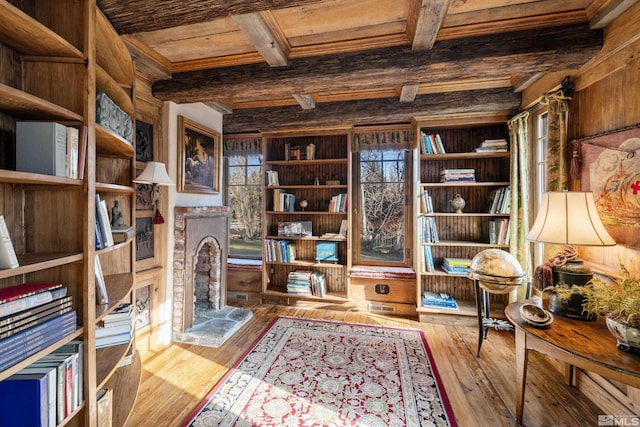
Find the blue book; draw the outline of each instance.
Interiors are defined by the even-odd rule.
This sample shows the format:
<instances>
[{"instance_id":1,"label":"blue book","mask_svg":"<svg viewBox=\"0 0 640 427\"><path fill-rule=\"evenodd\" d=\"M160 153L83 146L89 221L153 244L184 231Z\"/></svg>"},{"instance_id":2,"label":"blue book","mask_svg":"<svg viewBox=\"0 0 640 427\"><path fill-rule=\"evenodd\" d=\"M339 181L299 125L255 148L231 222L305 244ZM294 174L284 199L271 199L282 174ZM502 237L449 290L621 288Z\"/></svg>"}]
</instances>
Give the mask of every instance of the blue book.
<instances>
[{"instance_id":1,"label":"blue book","mask_svg":"<svg viewBox=\"0 0 640 427\"><path fill-rule=\"evenodd\" d=\"M47 374L41 373L39 374L16 374L0 382L0 425L5 426L36 427L49 427L49 412L48 379Z\"/></svg>"}]
</instances>

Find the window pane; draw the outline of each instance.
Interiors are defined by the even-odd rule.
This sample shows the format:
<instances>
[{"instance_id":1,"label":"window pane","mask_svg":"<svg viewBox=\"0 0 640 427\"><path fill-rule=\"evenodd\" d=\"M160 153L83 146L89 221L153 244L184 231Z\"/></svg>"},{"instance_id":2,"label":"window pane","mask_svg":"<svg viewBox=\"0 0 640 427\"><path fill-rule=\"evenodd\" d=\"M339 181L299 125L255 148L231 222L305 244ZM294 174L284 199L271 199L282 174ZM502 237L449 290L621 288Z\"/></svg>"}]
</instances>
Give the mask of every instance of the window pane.
<instances>
[{"instance_id":1,"label":"window pane","mask_svg":"<svg viewBox=\"0 0 640 427\"><path fill-rule=\"evenodd\" d=\"M261 192L262 176L261 155L235 155L227 157L226 179L227 185L227 203L230 208L230 232L229 257L260 259L262 254L262 196Z\"/></svg>"},{"instance_id":2,"label":"window pane","mask_svg":"<svg viewBox=\"0 0 640 427\"><path fill-rule=\"evenodd\" d=\"M361 152L361 166L360 170L361 186L360 249L359 262L392 263L404 263L405 203L405 155L403 150L375 150Z\"/></svg>"}]
</instances>

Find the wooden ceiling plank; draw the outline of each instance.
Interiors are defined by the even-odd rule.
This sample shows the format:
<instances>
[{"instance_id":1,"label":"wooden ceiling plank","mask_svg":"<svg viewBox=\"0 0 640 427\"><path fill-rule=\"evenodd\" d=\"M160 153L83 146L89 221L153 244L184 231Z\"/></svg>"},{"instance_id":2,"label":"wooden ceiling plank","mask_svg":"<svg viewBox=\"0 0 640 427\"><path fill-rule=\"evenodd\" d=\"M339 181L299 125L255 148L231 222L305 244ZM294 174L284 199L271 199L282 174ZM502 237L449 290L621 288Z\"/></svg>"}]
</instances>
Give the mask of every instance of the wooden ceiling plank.
<instances>
[{"instance_id":1,"label":"wooden ceiling plank","mask_svg":"<svg viewBox=\"0 0 640 427\"><path fill-rule=\"evenodd\" d=\"M301 109L307 110L314 109L316 105L315 100L314 100L312 95L302 94L293 94L293 96L301 107L303 108Z\"/></svg>"},{"instance_id":2,"label":"wooden ceiling plank","mask_svg":"<svg viewBox=\"0 0 640 427\"><path fill-rule=\"evenodd\" d=\"M137 68L147 73L157 80L170 79L172 75L170 69L172 64L166 58L159 54L138 38L127 35L122 37L132 57Z\"/></svg>"},{"instance_id":3,"label":"wooden ceiling plank","mask_svg":"<svg viewBox=\"0 0 640 427\"><path fill-rule=\"evenodd\" d=\"M403 85L401 89L401 93L399 99L400 102L414 102L420 86L419 84L412 84L410 85Z\"/></svg>"},{"instance_id":4,"label":"wooden ceiling plank","mask_svg":"<svg viewBox=\"0 0 640 427\"><path fill-rule=\"evenodd\" d=\"M229 16L245 14L277 9L317 4L319 0L181 0L177 1L157 0L97 0L97 4L120 34L130 34L170 28L186 23L195 24ZM153 19L146 19L146 17L153 17Z\"/></svg>"},{"instance_id":5,"label":"wooden ceiling plank","mask_svg":"<svg viewBox=\"0 0 640 427\"><path fill-rule=\"evenodd\" d=\"M541 72L539 73L535 73L518 79L514 82L513 87L513 91L518 93L523 91L529 87L535 82L541 78L545 73Z\"/></svg>"},{"instance_id":6,"label":"wooden ceiling plank","mask_svg":"<svg viewBox=\"0 0 640 427\"><path fill-rule=\"evenodd\" d=\"M450 2L450 0L419 0L414 3L416 7L410 12L412 16L408 20L408 29L410 24L409 34L412 41L412 49L416 50L431 49L434 45L439 31L447 14Z\"/></svg>"},{"instance_id":7,"label":"wooden ceiling plank","mask_svg":"<svg viewBox=\"0 0 640 427\"><path fill-rule=\"evenodd\" d=\"M233 101L238 97L261 99L290 97L292 93L341 92L399 87L408 81L438 83L469 79L469 75L479 79L493 79L511 75L524 75L580 67L601 49L603 41L601 30L590 31L586 25L569 27L548 28L538 31L518 32L436 43L432 50L415 52L407 48L389 48L357 53L291 60L289 67L271 69L258 65L198 71L176 75L170 80L155 82L153 90L158 99L180 102L193 102L227 98Z\"/></svg>"},{"instance_id":8,"label":"wooden ceiling plank","mask_svg":"<svg viewBox=\"0 0 640 427\"><path fill-rule=\"evenodd\" d=\"M286 66L288 62L286 46L281 45L274 33L259 13L253 13L249 14L244 14L231 17L242 29L245 34L265 60L271 67L279 67Z\"/></svg>"}]
</instances>

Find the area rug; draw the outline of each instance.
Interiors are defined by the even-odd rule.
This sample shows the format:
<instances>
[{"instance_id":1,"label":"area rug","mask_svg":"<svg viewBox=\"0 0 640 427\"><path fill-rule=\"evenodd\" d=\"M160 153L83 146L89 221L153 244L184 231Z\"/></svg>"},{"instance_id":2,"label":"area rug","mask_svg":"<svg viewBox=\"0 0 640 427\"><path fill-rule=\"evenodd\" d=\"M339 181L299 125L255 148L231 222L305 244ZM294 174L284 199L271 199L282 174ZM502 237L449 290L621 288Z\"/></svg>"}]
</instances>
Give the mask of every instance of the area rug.
<instances>
[{"instance_id":1,"label":"area rug","mask_svg":"<svg viewBox=\"0 0 640 427\"><path fill-rule=\"evenodd\" d=\"M453 413L424 335L420 330L286 317L278 317L255 343L187 418L181 426L367 426L457 426Z\"/></svg>"}]
</instances>

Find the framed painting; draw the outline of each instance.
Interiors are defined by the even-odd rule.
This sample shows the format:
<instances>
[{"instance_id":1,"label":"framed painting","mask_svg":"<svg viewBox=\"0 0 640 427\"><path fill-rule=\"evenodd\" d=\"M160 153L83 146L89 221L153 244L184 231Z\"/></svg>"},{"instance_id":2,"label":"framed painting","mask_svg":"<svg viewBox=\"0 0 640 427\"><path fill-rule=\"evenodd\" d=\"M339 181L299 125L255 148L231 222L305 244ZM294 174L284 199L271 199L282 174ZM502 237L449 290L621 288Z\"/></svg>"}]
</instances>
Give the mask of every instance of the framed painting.
<instances>
[{"instance_id":1,"label":"framed painting","mask_svg":"<svg viewBox=\"0 0 640 427\"><path fill-rule=\"evenodd\" d=\"M222 156L222 143L220 134L213 130L209 129L182 116L178 116L178 147L180 155L178 181L178 192L218 194L220 190L220 176Z\"/></svg>"},{"instance_id":2,"label":"framed painting","mask_svg":"<svg viewBox=\"0 0 640 427\"><path fill-rule=\"evenodd\" d=\"M640 248L640 127L635 127L590 138L581 141L581 155L583 167L581 171L582 190L593 192L600 217L610 235L615 239L618 244L636 248Z\"/></svg>"}]
</instances>

